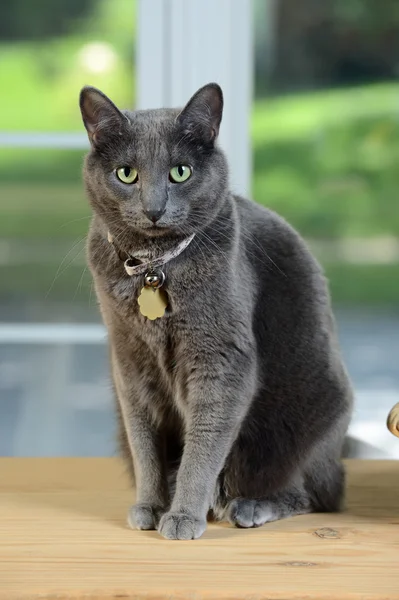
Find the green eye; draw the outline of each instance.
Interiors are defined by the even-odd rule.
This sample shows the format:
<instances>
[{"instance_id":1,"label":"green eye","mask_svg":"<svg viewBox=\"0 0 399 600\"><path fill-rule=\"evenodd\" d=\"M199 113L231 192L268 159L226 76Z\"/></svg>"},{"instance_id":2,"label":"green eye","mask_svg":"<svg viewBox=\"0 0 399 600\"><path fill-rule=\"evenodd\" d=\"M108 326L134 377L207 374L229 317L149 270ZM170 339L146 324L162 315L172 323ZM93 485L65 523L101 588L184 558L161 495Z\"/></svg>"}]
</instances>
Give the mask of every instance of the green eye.
<instances>
[{"instance_id":1,"label":"green eye","mask_svg":"<svg viewBox=\"0 0 399 600\"><path fill-rule=\"evenodd\" d=\"M136 169L133 169L127 166L116 169L116 174L119 180L126 184L131 184L135 183L138 179L138 174Z\"/></svg>"},{"instance_id":2,"label":"green eye","mask_svg":"<svg viewBox=\"0 0 399 600\"><path fill-rule=\"evenodd\" d=\"M192 171L190 167L186 165L177 165L170 170L169 175L170 181L174 182L175 183L181 183L185 181L192 175Z\"/></svg>"}]
</instances>

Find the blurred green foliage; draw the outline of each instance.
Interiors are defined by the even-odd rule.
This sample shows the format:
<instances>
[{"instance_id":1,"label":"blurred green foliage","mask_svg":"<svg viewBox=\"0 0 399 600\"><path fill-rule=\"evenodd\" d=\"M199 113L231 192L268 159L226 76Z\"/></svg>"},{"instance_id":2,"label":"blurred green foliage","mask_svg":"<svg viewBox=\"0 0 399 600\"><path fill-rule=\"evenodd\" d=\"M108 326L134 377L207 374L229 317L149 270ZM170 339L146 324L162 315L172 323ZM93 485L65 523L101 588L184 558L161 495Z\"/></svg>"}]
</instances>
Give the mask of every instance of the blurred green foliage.
<instances>
[{"instance_id":1,"label":"blurred green foliage","mask_svg":"<svg viewBox=\"0 0 399 600\"><path fill-rule=\"evenodd\" d=\"M79 89L87 84L111 91L114 101L125 106L132 106L135 94L133 73L134 63L134 41L136 20L135 16L136 2L129 0L100 0L95 3L96 9L86 20L77 21L70 35L25 42L14 42L0 43L0 89L8 91L0 102L0 131L54 131L79 130L81 126L80 116L77 107ZM92 60L95 52L97 60Z\"/></svg>"},{"instance_id":2,"label":"blurred green foliage","mask_svg":"<svg viewBox=\"0 0 399 600\"><path fill-rule=\"evenodd\" d=\"M370 236L399 236L399 203L396 198L399 184L399 84L379 84L350 89L306 93L255 101L252 118L252 134L254 154L253 196L257 202L277 210L307 238L326 240ZM120 106L134 106L134 69L135 3L130 0L99 0L89 18L77 18L65 37L41 39L28 42L0 44L0 83L7 93L0 102L0 131L83 131L77 101L80 86L90 83L102 89ZM22 278L23 268L13 265L2 267L2 276L7 282L8 293L29 292L39 294L53 278L64 255L59 254L57 241L81 240L86 233L90 214L81 182L82 151L74 151L0 148L0 237L46 246L54 244L54 251L45 265L32 264L33 277ZM397 304L399 297L399 264L361 265L345 263L332 256L325 260L327 274L331 279L333 295L337 301L354 304L375 303ZM66 299L66 291L78 287L83 268L68 262L52 293ZM94 45L95 52L103 52L104 70L93 68L90 57Z\"/></svg>"},{"instance_id":3,"label":"blurred green foliage","mask_svg":"<svg viewBox=\"0 0 399 600\"><path fill-rule=\"evenodd\" d=\"M375 0L335 0L332 6L334 16L349 26L361 27L370 31L376 36L382 27L389 27L399 22L399 6L396 0L384 0L384 2L375 2Z\"/></svg>"},{"instance_id":4,"label":"blurred green foliage","mask_svg":"<svg viewBox=\"0 0 399 600\"><path fill-rule=\"evenodd\" d=\"M385 84L350 89L319 92L261 101L255 104L252 129L254 145L254 198L263 204L271 206L290 220L305 236L319 238L335 238L351 236L390 235L399 236L399 204L397 200L399 181L399 84Z\"/></svg>"}]
</instances>

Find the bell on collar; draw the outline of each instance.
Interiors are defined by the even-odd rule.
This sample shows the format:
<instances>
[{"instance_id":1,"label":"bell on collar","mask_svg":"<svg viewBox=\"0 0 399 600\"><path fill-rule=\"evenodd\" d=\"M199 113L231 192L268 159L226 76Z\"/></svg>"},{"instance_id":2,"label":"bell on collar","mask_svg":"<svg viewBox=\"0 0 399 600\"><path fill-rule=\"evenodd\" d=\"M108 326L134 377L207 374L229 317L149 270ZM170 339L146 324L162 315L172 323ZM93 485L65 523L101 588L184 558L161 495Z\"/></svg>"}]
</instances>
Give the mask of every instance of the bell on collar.
<instances>
[{"instance_id":1,"label":"bell on collar","mask_svg":"<svg viewBox=\"0 0 399 600\"><path fill-rule=\"evenodd\" d=\"M144 278L145 286L145 287L150 288L157 289L161 288L164 283L165 279L165 275L162 270L157 270L159 271L151 271L146 273Z\"/></svg>"}]
</instances>

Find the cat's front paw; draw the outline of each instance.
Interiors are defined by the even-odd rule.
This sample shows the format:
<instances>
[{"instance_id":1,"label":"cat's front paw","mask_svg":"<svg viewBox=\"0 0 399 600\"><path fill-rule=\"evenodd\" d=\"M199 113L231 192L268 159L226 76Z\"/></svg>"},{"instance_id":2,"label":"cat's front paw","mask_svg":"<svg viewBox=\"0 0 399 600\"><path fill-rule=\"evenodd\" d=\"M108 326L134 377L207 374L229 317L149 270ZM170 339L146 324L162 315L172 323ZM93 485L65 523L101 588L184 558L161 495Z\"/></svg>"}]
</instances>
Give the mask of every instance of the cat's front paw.
<instances>
[{"instance_id":1,"label":"cat's front paw","mask_svg":"<svg viewBox=\"0 0 399 600\"><path fill-rule=\"evenodd\" d=\"M189 514L174 512L167 512L161 519L158 529L159 532L164 538L174 540L191 540L199 538L204 532L206 528L206 519L199 519Z\"/></svg>"},{"instance_id":2,"label":"cat's front paw","mask_svg":"<svg viewBox=\"0 0 399 600\"><path fill-rule=\"evenodd\" d=\"M129 509L128 516L128 524L132 529L147 530L153 530L157 529L159 523L162 515L166 511L161 507L149 504L136 504Z\"/></svg>"}]
</instances>

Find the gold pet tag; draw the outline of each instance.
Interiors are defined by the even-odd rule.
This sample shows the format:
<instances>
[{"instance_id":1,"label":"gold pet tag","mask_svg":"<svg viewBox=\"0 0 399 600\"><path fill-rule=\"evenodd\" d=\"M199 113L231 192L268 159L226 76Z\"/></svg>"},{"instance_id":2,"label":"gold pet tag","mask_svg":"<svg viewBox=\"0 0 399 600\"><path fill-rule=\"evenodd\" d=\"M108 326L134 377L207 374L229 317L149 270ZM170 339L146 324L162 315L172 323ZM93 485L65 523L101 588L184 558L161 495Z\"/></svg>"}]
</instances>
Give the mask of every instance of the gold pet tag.
<instances>
[{"instance_id":1,"label":"gold pet tag","mask_svg":"<svg viewBox=\"0 0 399 600\"><path fill-rule=\"evenodd\" d=\"M164 291L160 289L149 287L143 287L138 298L138 302L141 314L151 320L163 317L168 304L166 295Z\"/></svg>"}]
</instances>

